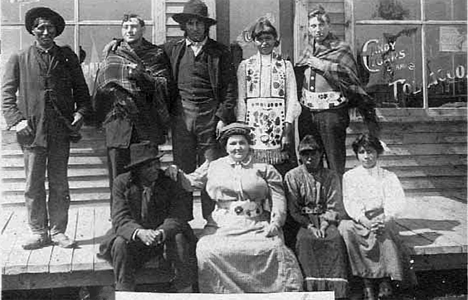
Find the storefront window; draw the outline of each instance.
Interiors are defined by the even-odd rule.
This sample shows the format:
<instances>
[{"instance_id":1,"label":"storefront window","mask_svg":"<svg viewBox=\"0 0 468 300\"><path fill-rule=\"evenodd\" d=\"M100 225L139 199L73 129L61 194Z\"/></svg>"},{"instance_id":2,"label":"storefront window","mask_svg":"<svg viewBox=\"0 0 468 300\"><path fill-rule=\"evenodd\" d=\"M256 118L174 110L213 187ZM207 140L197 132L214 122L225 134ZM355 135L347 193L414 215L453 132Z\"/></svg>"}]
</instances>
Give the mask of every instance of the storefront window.
<instances>
[{"instance_id":1,"label":"storefront window","mask_svg":"<svg viewBox=\"0 0 468 300\"><path fill-rule=\"evenodd\" d=\"M139 0L135 1L121 0L88 0L84 1L80 1L80 8L79 10L80 20L120 20L124 13L131 13L140 15L143 19L147 20L151 19L151 0Z\"/></svg>"},{"instance_id":2,"label":"storefront window","mask_svg":"<svg viewBox=\"0 0 468 300\"><path fill-rule=\"evenodd\" d=\"M467 86L467 35L466 26L444 25L429 25L426 31L426 48L428 95L430 107L457 107L466 105Z\"/></svg>"},{"instance_id":3,"label":"storefront window","mask_svg":"<svg viewBox=\"0 0 468 300\"><path fill-rule=\"evenodd\" d=\"M467 4L466 0L425 0L424 2L425 4L426 20L466 20L467 16Z\"/></svg>"},{"instance_id":4,"label":"storefront window","mask_svg":"<svg viewBox=\"0 0 468 300\"><path fill-rule=\"evenodd\" d=\"M420 0L382 0L377 1L375 0L359 0L353 2L356 7L355 12L355 19L358 20L420 20Z\"/></svg>"},{"instance_id":5,"label":"storefront window","mask_svg":"<svg viewBox=\"0 0 468 300\"><path fill-rule=\"evenodd\" d=\"M467 79L468 75L467 54L466 0L368 0L360 1L345 0L353 3L355 20L354 27L354 42L361 75L368 91L377 102L379 107L431 108L466 107L467 97Z\"/></svg>"},{"instance_id":6,"label":"storefront window","mask_svg":"<svg viewBox=\"0 0 468 300\"><path fill-rule=\"evenodd\" d=\"M1 6L2 24L11 23L24 23L24 16L27 11L31 8L41 6L48 7L60 13L63 18L67 21L73 20L74 16L74 0L59 0L61 1L52 0L26 1L22 0L1 0Z\"/></svg>"},{"instance_id":7,"label":"storefront window","mask_svg":"<svg viewBox=\"0 0 468 300\"><path fill-rule=\"evenodd\" d=\"M48 7L60 13L66 22L65 30L55 41L59 46L69 45L78 55L81 49L87 53L82 67L91 92L99 62L102 58L102 49L111 39L121 37L120 23L123 15L127 13L134 13L140 15L146 22L147 29L145 35L146 39L153 42L153 37L154 20L152 20L152 13L158 0L142 0L136 1L118 0L1 0L2 7L1 12L1 42L0 70L3 70L6 62L13 53L25 48L33 43L34 37L24 29L24 15L30 8L42 6ZM157 29L165 32L165 27Z\"/></svg>"},{"instance_id":8,"label":"storefront window","mask_svg":"<svg viewBox=\"0 0 468 300\"><path fill-rule=\"evenodd\" d=\"M360 66L360 72L367 91L377 101L378 107L422 107L422 89L421 42L420 26L412 25L413 26L392 25L382 26L360 25L356 27L356 44L362 46L358 50L357 60Z\"/></svg>"}]
</instances>

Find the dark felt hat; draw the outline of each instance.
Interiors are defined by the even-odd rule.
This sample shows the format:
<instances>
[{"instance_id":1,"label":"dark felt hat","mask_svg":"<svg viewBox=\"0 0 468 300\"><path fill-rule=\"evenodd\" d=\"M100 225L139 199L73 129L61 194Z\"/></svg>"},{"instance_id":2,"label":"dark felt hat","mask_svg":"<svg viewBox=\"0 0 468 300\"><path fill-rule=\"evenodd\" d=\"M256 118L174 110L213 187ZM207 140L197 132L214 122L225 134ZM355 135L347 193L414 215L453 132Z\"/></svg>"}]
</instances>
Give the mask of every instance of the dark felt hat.
<instances>
[{"instance_id":1,"label":"dark felt hat","mask_svg":"<svg viewBox=\"0 0 468 300\"><path fill-rule=\"evenodd\" d=\"M27 11L25 15L25 26L28 32L32 34L34 20L40 17L50 20L54 25L56 29L56 36L59 36L63 31L65 27L65 22L62 16L56 12L47 7L34 7Z\"/></svg>"},{"instance_id":2,"label":"dark felt hat","mask_svg":"<svg viewBox=\"0 0 468 300\"><path fill-rule=\"evenodd\" d=\"M314 137L313 135L306 135L300 142L298 146L298 152L300 153L307 150L322 150L323 148L317 141Z\"/></svg>"},{"instance_id":3,"label":"dark felt hat","mask_svg":"<svg viewBox=\"0 0 468 300\"><path fill-rule=\"evenodd\" d=\"M206 5L202 1L198 0L191 0L185 4L182 13L175 14L171 17L180 24L185 23L188 19L193 18L198 18L204 20L207 24L209 26L216 24L217 21L213 19L208 17L208 9Z\"/></svg>"},{"instance_id":4,"label":"dark felt hat","mask_svg":"<svg viewBox=\"0 0 468 300\"><path fill-rule=\"evenodd\" d=\"M157 145L148 141L143 142L130 145L130 155L131 157L130 164L124 167L127 171L135 168L140 166L145 163L150 162L154 160L159 160L165 153L160 153Z\"/></svg>"}]
</instances>

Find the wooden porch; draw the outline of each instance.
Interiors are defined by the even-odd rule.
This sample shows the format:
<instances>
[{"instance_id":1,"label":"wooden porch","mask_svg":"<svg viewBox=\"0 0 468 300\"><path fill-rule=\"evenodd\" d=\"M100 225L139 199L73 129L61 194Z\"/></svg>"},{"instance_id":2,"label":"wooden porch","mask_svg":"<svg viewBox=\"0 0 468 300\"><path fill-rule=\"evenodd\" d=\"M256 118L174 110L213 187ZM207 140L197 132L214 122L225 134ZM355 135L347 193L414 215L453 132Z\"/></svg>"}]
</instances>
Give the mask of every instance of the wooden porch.
<instances>
[{"instance_id":1,"label":"wooden porch","mask_svg":"<svg viewBox=\"0 0 468 300\"><path fill-rule=\"evenodd\" d=\"M467 159L467 133L466 112L456 115L449 111L420 111L400 110L394 115L384 114L380 116L382 128L382 138L390 149L381 156L381 165L397 174L402 183L407 197L406 211L398 221L402 238L412 251L413 266L416 271L462 269L467 269ZM110 285L114 282L112 268L107 262L96 257L101 238L110 227L109 214L109 192L107 174L106 152L103 132L87 126L83 131L83 140L72 146L69 165L69 181L72 200L67 233L76 239L79 247L75 249L63 249L52 246L27 252L21 248L21 242L28 229L24 204L24 162L13 132L2 131L1 176L0 243L2 267L2 290L44 289L49 288ZM148 265L138 276L138 283L167 283L173 275L167 263L155 261ZM200 204L196 199L194 207L195 220L190 223L195 231L200 231L205 224L201 216ZM365 128L361 122L353 120L348 130L347 145ZM172 162L172 149L168 142L160 148L167 154L162 158L163 168ZM350 169L359 164L349 146L348 148L346 169Z\"/></svg>"},{"instance_id":2,"label":"wooden porch","mask_svg":"<svg viewBox=\"0 0 468 300\"><path fill-rule=\"evenodd\" d=\"M100 241L105 233L110 227L108 205L97 205L95 206L74 206L70 209L68 235L75 238L78 243L77 249L64 249L54 246L49 246L41 249L26 251L21 248L22 235L27 232L25 208L5 208L1 214L1 227L2 282L2 290L14 290L90 286L104 286L113 284L113 276L112 267L105 261L96 257ZM412 252L413 266L416 271L450 269L465 269L467 265L467 240L466 203L464 202L440 196L425 196L414 198L409 196L405 212L398 221L401 230L400 234L405 244L409 246ZM173 277L169 265L158 265L162 262L152 261L138 276L138 283L151 283L166 282ZM195 205L194 212L195 218L190 225L197 231L201 230L204 224L199 205Z\"/></svg>"}]
</instances>

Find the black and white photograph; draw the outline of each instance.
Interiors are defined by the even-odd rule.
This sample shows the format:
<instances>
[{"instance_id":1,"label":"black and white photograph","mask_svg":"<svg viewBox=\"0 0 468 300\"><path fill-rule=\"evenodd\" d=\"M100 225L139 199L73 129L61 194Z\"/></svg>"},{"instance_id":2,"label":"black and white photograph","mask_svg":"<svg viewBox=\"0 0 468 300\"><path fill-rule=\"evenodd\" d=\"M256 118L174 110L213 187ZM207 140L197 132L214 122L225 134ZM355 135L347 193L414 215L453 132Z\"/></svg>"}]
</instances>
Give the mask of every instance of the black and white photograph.
<instances>
[{"instance_id":1,"label":"black and white photograph","mask_svg":"<svg viewBox=\"0 0 468 300\"><path fill-rule=\"evenodd\" d=\"M0 0L0 114L0 230L1 296L2 300L186 300L460 300L468 298L467 253L467 90L468 74L467 51L467 0Z\"/></svg>"}]
</instances>

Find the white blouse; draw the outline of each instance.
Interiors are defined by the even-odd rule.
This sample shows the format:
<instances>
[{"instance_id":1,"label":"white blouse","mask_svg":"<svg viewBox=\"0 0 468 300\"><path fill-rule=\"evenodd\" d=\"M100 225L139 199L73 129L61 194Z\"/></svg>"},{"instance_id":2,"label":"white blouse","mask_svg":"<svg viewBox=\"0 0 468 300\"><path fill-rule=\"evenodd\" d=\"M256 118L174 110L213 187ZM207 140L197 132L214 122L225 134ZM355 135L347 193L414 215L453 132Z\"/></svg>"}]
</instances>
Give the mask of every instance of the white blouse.
<instances>
[{"instance_id":1,"label":"white blouse","mask_svg":"<svg viewBox=\"0 0 468 300\"><path fill-rule=\"evenodd\" d=\"M403 210L405 203L405 197L403 189L399 180L395 174L378 166L369 169L359 166L343 174L343 203L347 213L353 220L358 221L368 211L379 208L383 208L386 220L397 217L399 213Z\"/></svg>"}]
</instances>

